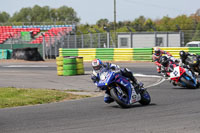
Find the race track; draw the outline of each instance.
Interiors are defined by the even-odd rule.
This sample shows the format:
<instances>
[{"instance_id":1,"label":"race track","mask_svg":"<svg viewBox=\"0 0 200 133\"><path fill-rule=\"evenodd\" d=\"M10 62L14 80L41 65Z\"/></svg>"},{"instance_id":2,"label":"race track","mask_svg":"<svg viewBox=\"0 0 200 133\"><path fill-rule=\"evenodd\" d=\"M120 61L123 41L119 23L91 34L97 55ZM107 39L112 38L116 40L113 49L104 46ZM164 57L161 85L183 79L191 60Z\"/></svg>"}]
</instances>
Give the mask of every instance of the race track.
<instances>
[{"instance_id":1,"label":"race track","mask_svg":"<svg viewBox=\"0 0 200 133\"><path fill-rule=\"evenodd\" d=\"M102 97L91 98L73 101L66 101L58 103L23 107L0 109L0 133L103 133L118 133L122 132L127 133L194 133L200 133L200 105L199 107L200 99L200 89L186 89L172 86L167 80L160 84L147 88L152 98L152 103L148 106L142 106L138 104L131 108L126 109L122 109L115 103L109 104L105 104ZM131 69L136 73L151 75L158 75L155 71L155 66L151 63L125 63L120 65ZM26 68L20 68L12 67L14 68L2 67L10 64L0 64L0 70L3 74L7 74L8 71L22 71L41 72L50 73L56 70L54 65L50 64L50 66L46 68ZM86 68L84 68L90 70L89 64L85 64ZM4 80L0 77L0 81ZM48 80L44 81L48 83ZM85 80L86 82L90 80Z\"/></svg>"}]
</instances>

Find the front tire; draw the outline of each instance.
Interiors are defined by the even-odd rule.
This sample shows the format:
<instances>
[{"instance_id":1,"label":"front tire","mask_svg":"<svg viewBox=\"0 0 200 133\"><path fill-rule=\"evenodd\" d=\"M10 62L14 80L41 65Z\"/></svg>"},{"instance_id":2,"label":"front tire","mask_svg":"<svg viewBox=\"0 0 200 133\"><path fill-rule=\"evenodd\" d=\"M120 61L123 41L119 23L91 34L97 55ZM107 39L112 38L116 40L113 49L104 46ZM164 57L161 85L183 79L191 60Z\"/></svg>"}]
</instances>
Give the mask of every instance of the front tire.
<instances>
[{"instance_id":1,"label":"front tire","mask_svg":"<svg viewBox=\"0 0 200 133\"><path fill-rule=\"evenodd\" d=\"M141 95L141 100L138 102L142 105L149 105L151 101L151 98L147 90L143 90L145 91L142 91L140 95Z\"/></svg>"},{"instance_id":2,"label":"front tire","mask_svg":"<svg viewBox=\"0 0 200 133\"><path fill-rule=\"evenodd\" d=\"M127 100L126 101L122 101L119 97L121 97L120 93L116 90L118 89L112 88L110 91L110 93L113 99L119 104L121 108L128 108L132 106L129 104L127 103L129 103L128 100L129 100L128 95L125 91L122 90L125 95L123 96L126 98L123 98Z\"/></svg>"}]
</instances>

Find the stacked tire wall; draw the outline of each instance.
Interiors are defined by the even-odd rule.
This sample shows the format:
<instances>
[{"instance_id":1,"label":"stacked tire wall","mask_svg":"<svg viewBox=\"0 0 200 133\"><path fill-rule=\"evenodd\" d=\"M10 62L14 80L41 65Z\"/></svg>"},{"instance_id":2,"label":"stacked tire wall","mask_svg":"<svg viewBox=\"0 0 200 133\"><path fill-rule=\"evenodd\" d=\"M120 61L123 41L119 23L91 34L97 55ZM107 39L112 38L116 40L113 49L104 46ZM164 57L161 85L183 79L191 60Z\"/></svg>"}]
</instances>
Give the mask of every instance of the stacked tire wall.
<instances>
[{"instance_id":1,"label":"stacked tire wall","mask_svg":"<svg viewBox=\"0 0 200 133\"><path fill-rule=\"evenodd\" d=\"M62 57L61 56L56 58L57 70L57 75L60 76L67 76L80 75L84 74L84 70L83 57L72 56Z\"/></svg>"},{"instance_id":2,"label":"stacked tire wall","mask_svg":"<svg viewBox=\"0 0 200 133\"><path fill-rule=\"evenodd\" d=\"M75 57L64 57L63 60L63 76L72 76L77 74L77 70L76 59Z\"/></svg>"},{"instance_id":3,"label":"stacked tire wall","mask_svg":"<svg viewBox=\"0 0 200 133\"><path fill-rule=\"evenodd\" d=\"M63 76L63 57L56 57L57 71L57 75L59 76Z\"/></svg>"}]
</instances>

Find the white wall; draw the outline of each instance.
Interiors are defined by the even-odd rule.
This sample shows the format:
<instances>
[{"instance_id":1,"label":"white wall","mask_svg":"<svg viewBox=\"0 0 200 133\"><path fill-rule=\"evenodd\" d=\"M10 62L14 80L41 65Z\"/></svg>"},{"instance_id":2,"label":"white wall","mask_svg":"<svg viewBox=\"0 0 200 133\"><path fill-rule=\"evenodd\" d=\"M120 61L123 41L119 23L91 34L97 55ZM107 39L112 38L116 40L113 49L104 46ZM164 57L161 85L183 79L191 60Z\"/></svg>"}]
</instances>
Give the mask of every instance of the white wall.
<instances>
[{"instance_id":1,"label":"white wall","mask_svg":"<svg viewBox=\"0 0 200 133\"><path fill-rule=\"evenodd\" d=\"M163 41L160 47L180 47L181 39L180 35L177 31L177 33L163 33L165 32L155 34L154 32L145 32L143 33L133 33L132 36L132 42L133 48L142 48L155 47L155 37L160 38L162 38ZM128 38L128 41L127 48L131 48L131 38L130 33L119 33L118 36L118 47L120 48L124 48L126 47L122 47L120 43L120 38L124 38L124 37Z\"/></svg>"}]
</instances>

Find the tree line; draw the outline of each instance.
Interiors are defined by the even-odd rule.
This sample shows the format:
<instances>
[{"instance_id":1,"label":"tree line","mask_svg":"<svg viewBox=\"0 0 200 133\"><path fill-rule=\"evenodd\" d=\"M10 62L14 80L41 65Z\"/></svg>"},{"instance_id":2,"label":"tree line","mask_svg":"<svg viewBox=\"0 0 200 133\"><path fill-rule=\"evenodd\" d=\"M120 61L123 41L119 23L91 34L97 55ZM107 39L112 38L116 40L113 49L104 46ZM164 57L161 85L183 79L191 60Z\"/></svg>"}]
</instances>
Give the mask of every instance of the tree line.
<instances>
[{"instance_id":1,"label":"tree line","mask_svg":"<svg viewBox=\"0 0 200 133\"><path fill-rule=\"evenodd\" d=\"M116 32L130 32L151 31L172 31L189 30L193 30L194 32L194 36L198 37L197 39L199 38L200 34L200 9L198 9L195 13L190 15L191 16L184 15L180 15L174 18L171 18L167 16L162 17L161 19L153 20L149 18L145 18L144 16L140 16L134 20L130 21L119 21L115 24L114 22L109 22L109 20L105 18L100 19L96 22L97 23L92 25L86 24L80 24L80 22L81 18L78 17L76 12L73 8L66 6L62 6L59 8L50 8L49 6L45 6L41 7L38 5L36 5L31 8L31 7L22 8L19 12L15 12L11 17L7 12L0 12L0 23L7 23L12 22L10 23L25 22L29 23L42 22L49 22L53 23L58 22L72 22L77 24L77 34L83 33L94 32L94 33L99 32L105 32L105 28L111 32L114 32L114 27L116 27Z\"/></svg>"},{"instance_id":2,"label":"tree line","mask_svg":"<svg viewBox=\"0 0 200 133\"><path fill-rule=\"evenodd\" d=\"M33 8L29 7L23 8L18 12L15 12L12 17L6 12L0 12L0 23L15 22L27 22L31 23L36 22L57 22L61 21L72 22L80 22L80 18L76 16L78 15L77 14L73 8L65 6L60 6L62 7L55 9L57 8L51 8L48 6L40 7L39 5L35 5Z\"/></svg>"}]
</instances>

